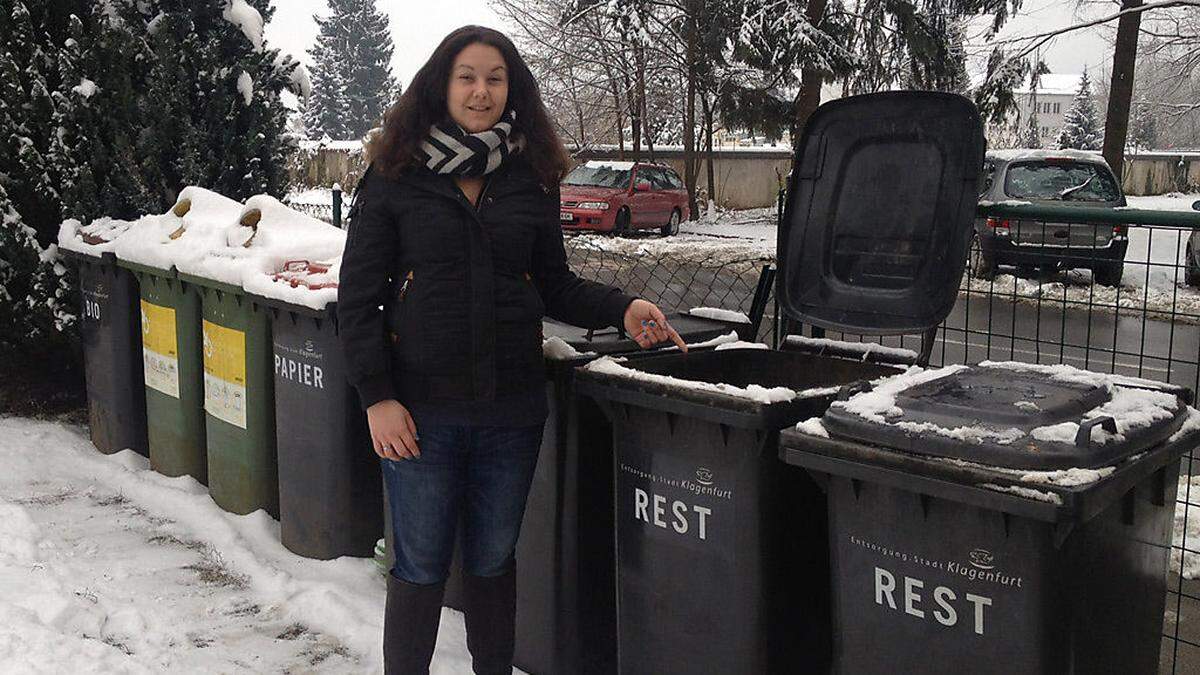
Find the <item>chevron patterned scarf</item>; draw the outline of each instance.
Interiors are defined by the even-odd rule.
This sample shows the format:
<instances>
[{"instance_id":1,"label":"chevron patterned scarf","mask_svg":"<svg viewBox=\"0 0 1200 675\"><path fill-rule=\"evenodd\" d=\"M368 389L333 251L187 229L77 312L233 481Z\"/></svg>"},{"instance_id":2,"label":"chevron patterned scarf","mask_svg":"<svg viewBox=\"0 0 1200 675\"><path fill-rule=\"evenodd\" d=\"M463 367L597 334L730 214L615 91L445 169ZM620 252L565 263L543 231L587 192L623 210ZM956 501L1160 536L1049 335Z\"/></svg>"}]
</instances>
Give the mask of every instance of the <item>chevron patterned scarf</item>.
<instances>
[{"instance_id":1,"label":"chevron patterned scarf","mask_svg":"<svg viewBox=\"0 0 1200 675\"><path fill-rule=\"evenodd\" d=\"M426 157L425 165L435 173L469 177L486 175L498 169L508 157L521 151L524 142L515 128L515 113L507 110L493 128L481 132L470 134L453 122L447 122L433 126L420 147Z\"/></svg>"}]
</instances>

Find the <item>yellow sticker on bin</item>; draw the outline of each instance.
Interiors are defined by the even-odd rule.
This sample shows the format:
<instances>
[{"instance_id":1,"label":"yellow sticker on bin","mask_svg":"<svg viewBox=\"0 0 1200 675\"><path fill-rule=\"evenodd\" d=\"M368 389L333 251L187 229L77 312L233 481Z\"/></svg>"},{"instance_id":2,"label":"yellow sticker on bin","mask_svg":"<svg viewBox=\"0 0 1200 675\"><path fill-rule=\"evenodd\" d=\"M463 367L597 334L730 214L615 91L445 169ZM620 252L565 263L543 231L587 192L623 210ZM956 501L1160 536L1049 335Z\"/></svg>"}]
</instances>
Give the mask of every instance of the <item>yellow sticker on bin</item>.
<instances>
[{"instance_id":1,"label":"yellow sticker on bin","mask_svg":"<svg viewBox=\"0 0 1200 675\"><path fill-rule=\"evenodd\" d=\"M144 380L147 387L178 399L180 395L179 388L179 366L176 336L176 317L174 308L159 306L143 299L140 303L141 313L141 326L144 368Z\"/></svg>"},{"instance_id":2,"label":"yellow sticker on bin","mask_svg":"<svg viewBox=\"0 0 1200 675\"><path fill-rule=\"evenodd\" d=\"M245 333L204 320L203 325L202 345L204 356L205 411L210 415L243 429L247 428L246 415L246 362Z\"/></svg>"}]
</instances>

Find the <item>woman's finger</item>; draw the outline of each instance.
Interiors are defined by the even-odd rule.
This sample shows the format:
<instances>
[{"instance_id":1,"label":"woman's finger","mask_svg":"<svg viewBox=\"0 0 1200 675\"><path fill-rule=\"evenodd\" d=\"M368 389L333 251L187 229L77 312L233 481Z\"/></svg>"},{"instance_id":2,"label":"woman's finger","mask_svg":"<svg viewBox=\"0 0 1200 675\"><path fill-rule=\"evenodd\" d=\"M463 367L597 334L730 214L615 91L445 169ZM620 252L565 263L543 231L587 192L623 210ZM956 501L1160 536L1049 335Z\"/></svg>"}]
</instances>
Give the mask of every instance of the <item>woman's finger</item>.
<instances>
[{"instance_id":1,"label":"woman's finger","mask_svg":"<svg viewBox=\"0 0 1200 675\"><path fill-rule=\"evenodd\" d=\"M405 428L412 440L412 446L415 456L420 457L419 436L415 423L411 415L407 411L404 415Z\"/></svg>"},{"instance_id":2,"label":"woman's finger","mask_svg":"<svg viewBox=\"0 0 1200 675\"><path fill-rule=\"evenodd\" d=\"M421 456L415 438L406 426L399 430L397 442L396 450L406 458L415 458Z\"/></svg>"},{"instance_id":3,"label":"woman's finger","mask_svg":"<svg viewBox=\"0 0 1200 675\"><path fill-rule=\"evenodd\" d=\"M678 346L681 352L687 353L688 348L686 343L676 330L668 326L670 340L674 342L674 344Z\"/></svg>"}]
</instances>

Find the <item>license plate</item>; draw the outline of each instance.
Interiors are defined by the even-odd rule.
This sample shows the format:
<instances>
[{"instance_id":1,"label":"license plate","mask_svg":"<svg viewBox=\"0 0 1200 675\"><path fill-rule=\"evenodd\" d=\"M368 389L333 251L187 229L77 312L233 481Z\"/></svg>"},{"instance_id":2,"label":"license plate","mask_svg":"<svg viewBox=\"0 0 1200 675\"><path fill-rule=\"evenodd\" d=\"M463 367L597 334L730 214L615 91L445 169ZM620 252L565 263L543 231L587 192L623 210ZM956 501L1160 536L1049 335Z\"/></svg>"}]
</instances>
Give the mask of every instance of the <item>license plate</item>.
<instances>
[{"instance_id":1,"label":"license plate","mask_svg":"<svg viewBox=\"0 0 1200 675\"><path fill-rule=\"evenodd\" d=\"M572 221L574 217L572 213L565 211L560 211L560 221Z\"/></svg>"}]
</instances>

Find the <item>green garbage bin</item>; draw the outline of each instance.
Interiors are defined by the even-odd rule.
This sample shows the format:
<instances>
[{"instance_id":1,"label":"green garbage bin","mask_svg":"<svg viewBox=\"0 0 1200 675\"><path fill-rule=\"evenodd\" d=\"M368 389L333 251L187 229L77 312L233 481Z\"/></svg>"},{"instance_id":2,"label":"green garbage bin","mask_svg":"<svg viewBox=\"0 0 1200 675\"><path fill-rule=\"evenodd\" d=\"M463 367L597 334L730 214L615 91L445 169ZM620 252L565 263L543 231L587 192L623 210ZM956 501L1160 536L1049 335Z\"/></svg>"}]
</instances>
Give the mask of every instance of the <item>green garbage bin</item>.
<instances>
[{"instance_id":1,"label":"green garbage bin","mask_svg":"<svg viewBox=\"0 0 1200 675\"><path fill-rule=\"evenodd\" d=\"M251 300L240 287L179 272L178 280L194 286L201 300L201 349L203 357L204 402L209 494L221 508L236 514L246 514L262 508L277 519L279 511L270 321L267 308Z\"/></svg>"},{"instance_id":2,"label":"green garbage bin","mask_svg":"<svg viewBox=\"0 0 1200 675\"><path fill-rule=\"evenodd\" d=\"M136 277L140 291L140 326L148 431L149 457L153 469L167 476L189 475L206 486L208 482L204 395L204 368L201 344L201 297L195 285L180 279L174 270L166 270L121 260L118 264Z\"/></svg>"},{"instance_id":3,"label":"green garbage bin","mask_svg":"<svg viewBox=\"0 0 1200 675\"><path fill-rule=\"evenodd\" d=\"M93 256L63 249L64 259L78 266L80 285L80 329L84 355L90 438L97 449L108 455L129 448L144 456L148 454L146 408L142 395L143 381L139 353L141 346L137 309L138 292L136 280L131 273L117 266L115 256L109 252Z\"/></svg>"}]
</instances>

